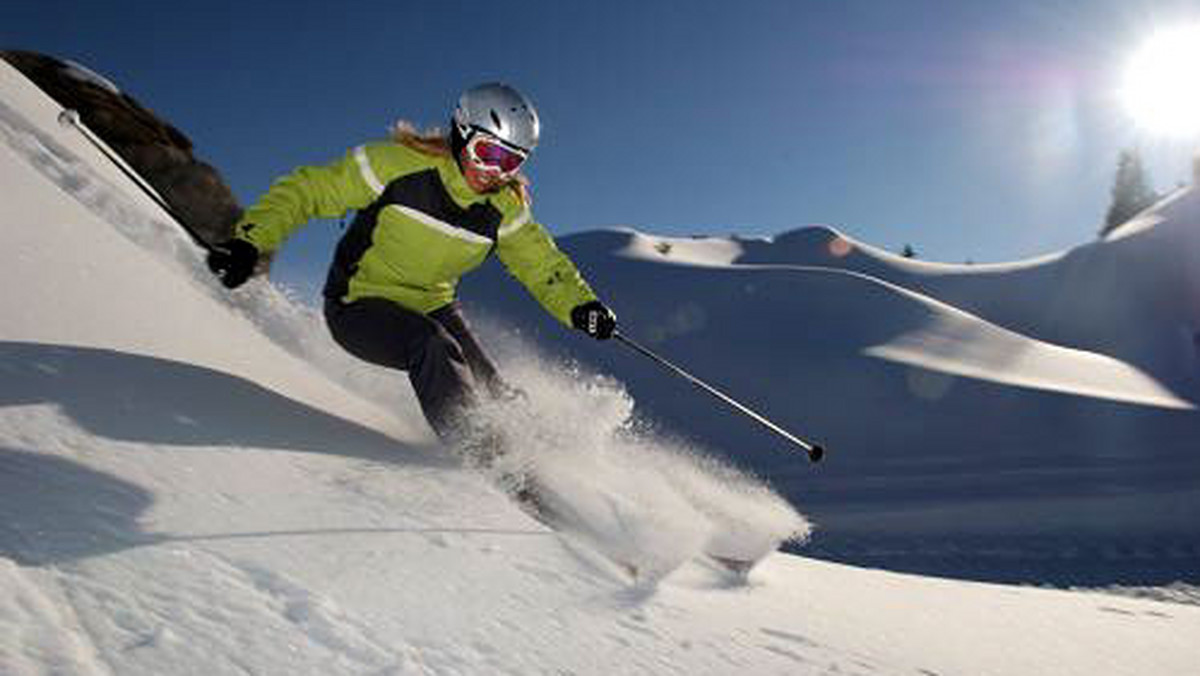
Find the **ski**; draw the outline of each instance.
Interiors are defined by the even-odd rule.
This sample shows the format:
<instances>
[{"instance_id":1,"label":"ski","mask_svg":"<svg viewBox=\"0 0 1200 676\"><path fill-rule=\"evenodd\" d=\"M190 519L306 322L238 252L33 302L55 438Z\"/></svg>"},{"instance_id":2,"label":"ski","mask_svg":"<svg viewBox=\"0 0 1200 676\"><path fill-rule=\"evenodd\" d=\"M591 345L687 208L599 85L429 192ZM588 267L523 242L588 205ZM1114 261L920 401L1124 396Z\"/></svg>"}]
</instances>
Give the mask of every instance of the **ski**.
<instances>
[{"instance_id":1,"label":"ski","mask_svg":"<svg viewBox=\"0 0 1200 676\"><path fill-rule=\"evenodd\" d=\"M700 558L701 562L736 581L746 582L751 572L772 554L778 551L787 538L765 536L748 540L744 538L728 537L729 533L718 530L705 548Z\"/></svg>"},{"instance_id":2,"label":"ski","mask_svg":"<svg viewBox=\"0 0 1200 676\"><path fill-rule=\"evenodd\" d=\"M618 569L634 583L644 582L647 578L639 565L610 551L580 528L582 520L565 511L565 502L561 500L554 500L545 488L530 475L526 473L519 475L508 474L500 476L499 487L525 513L557 534L582 543L590 551L599 555ZM558 506L550 506L553 501Z\"/></svg>"},{"instance_id":3,"label":"ski","mask_svg":"<svg viewBox=\"0 0 1200 676\"><path fill-rule=\"evenodd\" d=\"M723 556L709 553L704 554L706 559L717 567L723 572L731 575L740 580L745 580L751 571L762 559L746 559Z\"/></svg>"},{"instance_id":4,"label":"ski","mask_svg":"<svg viewBox=\"0 0 1200 676\"><path fill-rule=\"evenodd\" d=\"M675 560L638 561L637 547L624 550L612 536L614 524L621 525L630 516L614 505L608 514L613 520L605 526L597 525L594 505L590 517L571 500L557 493L527 471L500 474L495 484L516 506L532 518L572 543L577 544L611 564L626 578L638 585L653 584L669 575L689 560L717 572L734 584L745 584L753 570L781 545L782 539L758 539L748 542L719 530L704 548L698 549L691 557L684 555Z\"/></svg>"}]
</instances>

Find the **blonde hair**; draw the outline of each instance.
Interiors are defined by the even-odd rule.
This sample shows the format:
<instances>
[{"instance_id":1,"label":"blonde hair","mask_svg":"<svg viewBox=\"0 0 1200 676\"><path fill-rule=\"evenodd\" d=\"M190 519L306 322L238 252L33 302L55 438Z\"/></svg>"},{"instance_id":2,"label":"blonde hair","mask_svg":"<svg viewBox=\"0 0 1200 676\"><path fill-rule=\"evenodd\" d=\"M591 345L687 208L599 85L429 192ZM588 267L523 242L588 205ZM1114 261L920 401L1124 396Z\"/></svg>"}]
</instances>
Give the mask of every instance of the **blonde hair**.
<instances>
[{"instance_id":1,"label":"blonde hair","mask_svg":"<svg viewBox=\"0 0 1200 676\"><path fill-rule=\"evenodd\" d=\"M392 126L390 132L391 140L414 150L428 155L444 157L452 157L453 153L448 132L438 127L431 127L422 131L409 121L401 119L396 121ZM514 189L527 206L531 204L530 185L529 179L519 172L502 187Z\"/></svg>"},{"instance_id":2,"label":"blonde hair","mask_svg":"<svg viewBox=\"0 0 1200 676\"><path fill-rule=\"evenodd\" d=\"M450 157L452 153L451 146L448 134L440 128L435 127L420 131L410 122L406 120L398 120L392 126L390 132L391 140L423 153L431 155Z\"/></svg>"}]
</instances>

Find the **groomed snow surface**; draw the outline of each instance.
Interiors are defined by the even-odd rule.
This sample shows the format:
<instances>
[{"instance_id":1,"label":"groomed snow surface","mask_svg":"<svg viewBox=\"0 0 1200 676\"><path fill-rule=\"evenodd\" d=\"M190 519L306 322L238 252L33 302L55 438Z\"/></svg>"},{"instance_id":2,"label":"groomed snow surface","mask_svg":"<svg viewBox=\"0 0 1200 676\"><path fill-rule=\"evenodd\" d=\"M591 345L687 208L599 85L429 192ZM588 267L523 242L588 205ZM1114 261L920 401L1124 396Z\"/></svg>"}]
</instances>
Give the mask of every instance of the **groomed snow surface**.
<instances>
[{"instance_id":1,"label":"groomed snow surface","mask_svg":"<svg viewBox=\"0 0 1200 676\"><path fill-rule=\"evenodd\" d=\"M495 416L522 445L523 460L539 465L565 492L575 488L594 532L564 539L521 513L480 474L466 470L432 440L404 379L354 363L332 346L314 314L263 282L231 297L209 279L200 257L145 198L74 132L56 125L57 106L0 63L0 252L0 480L0 674L467 674L606 673L773 674L1186 674L1200 662L1200 607L1188 603L1190 586L1151 586L1125 595L998 585L872 570L785 554L771 554L746 582L732 579L693 555L706 545L748 550L780 534L809 535L810 523L764 484L709 457L692 443L635 422L633 397L620 382L499 331L505 369L529 393L531 407ZM1136 406L1179 413L1190 399L1107 360L1100 368ZM593 547L623 547L653 574L633 581Z\"/></svg>"}]
</instances>

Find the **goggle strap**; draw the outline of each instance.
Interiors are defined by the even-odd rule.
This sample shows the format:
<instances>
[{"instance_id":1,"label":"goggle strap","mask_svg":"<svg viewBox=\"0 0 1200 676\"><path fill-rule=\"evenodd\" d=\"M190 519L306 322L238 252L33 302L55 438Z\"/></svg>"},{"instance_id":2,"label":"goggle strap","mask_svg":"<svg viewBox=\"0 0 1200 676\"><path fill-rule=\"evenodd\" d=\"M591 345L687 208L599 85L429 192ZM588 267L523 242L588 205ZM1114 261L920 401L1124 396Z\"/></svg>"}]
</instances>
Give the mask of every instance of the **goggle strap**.
<instances>
[{"instance_id":1,"label":"goggle strap","mask_svg":"<svg viewBox=\"0 0 1200 676\"><path fill-rule=\"evenodd\" d=\"M467 132L462 135L468 144L477 134L481 134L510 150L518 153L525 157L529 155L530 151L526 149L506 141L488 130L476 125L466 125ZM460 127L460 133L464 132Z\"/></svg>"}]
</instances>

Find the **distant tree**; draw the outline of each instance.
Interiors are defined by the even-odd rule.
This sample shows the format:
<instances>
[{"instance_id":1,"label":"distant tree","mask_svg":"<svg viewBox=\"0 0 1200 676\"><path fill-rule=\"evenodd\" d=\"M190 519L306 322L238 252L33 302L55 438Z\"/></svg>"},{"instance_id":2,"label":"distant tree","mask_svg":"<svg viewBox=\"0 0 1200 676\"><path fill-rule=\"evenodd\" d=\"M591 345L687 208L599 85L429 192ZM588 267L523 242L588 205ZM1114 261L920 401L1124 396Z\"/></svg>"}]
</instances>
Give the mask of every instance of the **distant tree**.
<instances>
[{"instance_id":1,"label":"distant tree","mask_svg":"<svg viewBox=\"0 0 1200 676\"><path fill-rule=\"evenodd\" d=\"M913 259L918 258L915 250L911 244L905 244L903 249L901 255L906 258Z\"/></svg>"},{"instance_id":2,"label":"distant tree","mask_svg":"<svg viewBox=\"0 0 1200 676\"><path fill-rule=\"evenodd\" d=\"M1111 190L1112 201L1106 216L1105 223L1100 232L1102 238L1115 228L1124 223L1158 199L1159 195L1149 187L1147 174L1143 166L1140 154L1136 149L1127 149L1120 152L1113 186Z\"/></svg>"}]
</instances>

